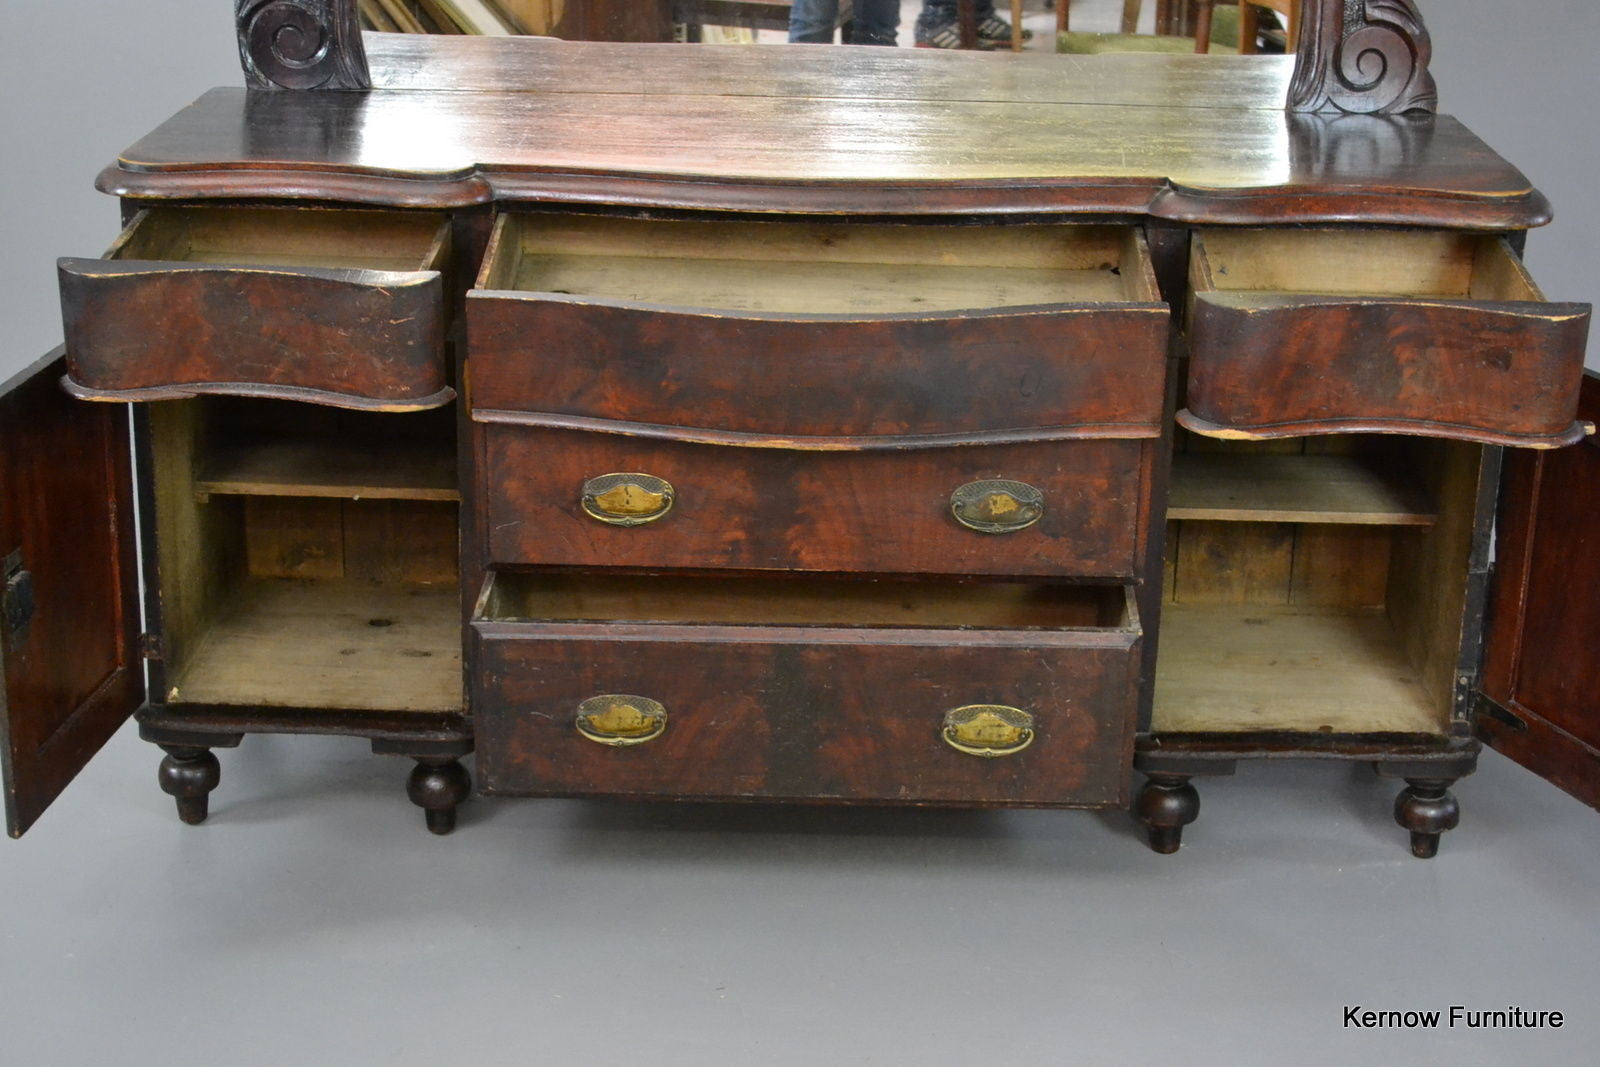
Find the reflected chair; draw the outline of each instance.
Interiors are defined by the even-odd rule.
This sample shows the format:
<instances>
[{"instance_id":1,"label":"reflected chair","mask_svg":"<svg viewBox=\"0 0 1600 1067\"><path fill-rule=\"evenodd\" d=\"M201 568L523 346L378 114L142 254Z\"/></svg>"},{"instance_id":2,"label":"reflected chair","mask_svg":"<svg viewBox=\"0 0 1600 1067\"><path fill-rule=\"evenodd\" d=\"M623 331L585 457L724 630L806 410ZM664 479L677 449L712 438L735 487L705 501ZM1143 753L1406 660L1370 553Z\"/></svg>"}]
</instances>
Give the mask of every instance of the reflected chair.
<instances>
[{"instance_id":1,"label":"reflected chair","mask_svg":"<svg viewBox=\"0 0 1600 1067\"><path fill-rule=\"evenodd\" d=\"M1071 0L1057 0L1057 51L1078 53L1121 52L1208 53L1213 45L1235 48L1242 54L1256 53L1261 9L1268 9L1283 14L1287 27L1287 51L1294 51L1298 32L1300 0L1157 0L1154 36L1136 33L1142 10L1142 0L1124 0L1119 33L1086 33L1070 31ZM1216 12L1218 6L1237 9Z\"/></svg>"},{"instance_id":2,"label":"reflected chair","mask_svg":"<svg viewBox=\"0 0 1600 1067\"><path fill-rule=\"evenodd\" d=\"M701 38L701 28L706 25L787 31L793 0L674 0L672 7L672 21L685 27L687 41L698 42ZM853 13L853 0L840 0L834 27L842 30L842 39L848 41Z\"/></svg>"}]
</instances>

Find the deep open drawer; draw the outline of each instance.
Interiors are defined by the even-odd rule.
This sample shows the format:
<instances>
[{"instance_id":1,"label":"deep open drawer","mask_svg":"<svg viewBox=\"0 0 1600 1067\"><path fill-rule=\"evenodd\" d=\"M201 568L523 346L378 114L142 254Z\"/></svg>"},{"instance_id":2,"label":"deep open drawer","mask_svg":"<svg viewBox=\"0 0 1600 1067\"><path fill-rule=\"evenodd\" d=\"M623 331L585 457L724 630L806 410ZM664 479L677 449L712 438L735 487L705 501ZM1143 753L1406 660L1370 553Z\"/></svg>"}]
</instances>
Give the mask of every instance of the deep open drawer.
<instances>
[{"instance_id":1,"label":"deep open drawer","mask_svg":"<svg viewBox=\"0 0 1600 1067\"><path fill-rule=\"evenodd\" d=\"M58 261L67 353L68 388L81 398L119 401L172 399L206 393L279 397L353 408L411 410L439 406L453 399L445 348L447 308L442 277L450 254L450 223L437 213L281 208L157 207L140 211L103 258Z\"/></svg>"},{"instance_id":2,"label":"deep open drawer","mask_svg":"<svg viewBox=\"0 0 1600 1067\"><path fill-rule=\"evenodd\" d=\"M1240 229L1196 233L1192 244L1187 400L1178 420L1190 430L1217 437L1260 438L1347 432L1401 432L1499 444L1552 447L1578 440L1589 427L1574 420L1590 315L1589 305L1547 301L1503 236L1424 231Z\"/></svg>"},{"instance_id":3,"label":"deep open drawer","mask_svg":"<svg viewBox=\"0 0 1600 1067\"><path fill-rule=\"evenodd\" d=\"M838 799L915 803L1111 806L1126 802L1141 632L1131 588L1119 586L573 576L500 573L487 582L473 621L473 699L480 782L489 794Z\"/></svg>"},{"instance_id":4,"label":"deep open drawer","mask_svg":"<svg viewBox=\"0 0 1600 1067\"><path fill-rule=\"evenodd\" d=\"M500 217L468 309L475 414L482 419L579 427L618 422L688 439L830 446L864 438L1152 436L1160 425L1168 310L1160 300L1141 230L1127 226L1047 225L936 226L759 221L643 220L549 214L510 214Z\"/></svg>"}]
</instances>

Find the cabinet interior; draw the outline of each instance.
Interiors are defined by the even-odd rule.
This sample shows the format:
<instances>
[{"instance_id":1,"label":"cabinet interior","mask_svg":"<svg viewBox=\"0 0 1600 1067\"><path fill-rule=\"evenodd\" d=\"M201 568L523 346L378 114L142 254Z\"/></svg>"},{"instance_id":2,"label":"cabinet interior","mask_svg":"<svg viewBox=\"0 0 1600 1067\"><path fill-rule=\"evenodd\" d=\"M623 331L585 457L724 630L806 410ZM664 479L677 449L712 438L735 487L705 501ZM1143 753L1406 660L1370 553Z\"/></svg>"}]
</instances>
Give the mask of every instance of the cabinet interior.
<instances>
[{"instance_id":1,"label":"cabinet interior","mask_svg":"<svg viewBox=\"0 0 1600 1067\"><path fill-rule=\"evenodd\" d=\"M413 414L371 414L276 401L208 398L149 404L149 432L168 703L407 711L454 711L462 707L459 588L459 531L453 413L449 408Z\"/></svg>"},{"instance_id":2,"label":"cabinet interior","mask_svg":"<svg viewBox=\"0 0 1600 1067\"><path fill-rule=\"evenodd\" d=\"M737 221L679 221L510 213L499 220L478 288L516 290L629 302L757 313L910 313L1071 303L1150 302L1159 300L1143 239L1136 227L1099 225L955 226Z\"/></svg>"},{"instance_id":3,"label":"cabinet interior","mask_svg":"<svg viewBox=\"0 0 1600 1067\"><path fill-rule=\"evenodd\" d=\"M443 269L450 231L442 216L431 213L351 209L200 207L155 207L142 210L108 254L109 258L295 268L339 268L402 271Z\"/></svg>"},{"instance_id":4,"label":"cabinet interior","mask_svg":"<svg viewBox=\"0 0 1600 1067\"><path fill-rule=\"evenodd\" d=\"M1125 587L1014 582L974 582L793 577L590 575L505 571L490 576L481 599L476 618L489 622L576 621L732 625L1002 629L1137 628L1137 614Z\"/></svg>"},{"instance_id":5,"label":"cabinet interior","mask_svg":"<svg viewBox=\"0 0 1600 1067\"><path fill-rule=\"evenodd\" d=\"M1191 270L1193 290L1299 293L1358 296L1438 297L1491 301L1543 301L1545 297L1503 237L1459 232L1379 230L1269 230L1207 230L1194 238Z\"/></svg>"},{"instance_id":6,"label":"cabinet interior","mask_svg":"<svg viewBox=\"0 0 1600 1067\"><path fill-rule=\"evenodd\" d=\"M1451 726L1481 458L1480 446L1420 438L1359 435L1252 442L1219 441L1180 432L1174 463L1165 565L1163 614L1152 729L1172 733L1309 732L1327 734L1445 734Z\"/></svg>"}]
</instances>

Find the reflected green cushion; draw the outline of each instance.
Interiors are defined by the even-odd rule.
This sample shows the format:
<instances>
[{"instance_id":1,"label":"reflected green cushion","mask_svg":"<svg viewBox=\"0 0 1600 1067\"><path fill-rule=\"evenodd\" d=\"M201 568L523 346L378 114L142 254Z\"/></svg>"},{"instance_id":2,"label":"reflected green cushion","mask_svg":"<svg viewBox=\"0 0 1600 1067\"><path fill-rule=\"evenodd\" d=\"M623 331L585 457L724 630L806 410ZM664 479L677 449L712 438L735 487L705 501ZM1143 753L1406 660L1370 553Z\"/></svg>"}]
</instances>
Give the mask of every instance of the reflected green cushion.
<instances>
[{"instance_id":1,"label":"reflected green cushion","mask_svg":"<svg viewBox=\"0 0 1600 1067\"><path fill-rule=\"evenodd\" d=\"M1057 35L1057 53L1090 54L1135 52L1173 54L1191 54L1195 51L1193 38L1180 37L1070 31ZM1238 7L1219 7L1214 10L1211 37L1212 49L1222 48L1236 53L1239 46L1240 26Z\"/></svg>"}]
</instances>

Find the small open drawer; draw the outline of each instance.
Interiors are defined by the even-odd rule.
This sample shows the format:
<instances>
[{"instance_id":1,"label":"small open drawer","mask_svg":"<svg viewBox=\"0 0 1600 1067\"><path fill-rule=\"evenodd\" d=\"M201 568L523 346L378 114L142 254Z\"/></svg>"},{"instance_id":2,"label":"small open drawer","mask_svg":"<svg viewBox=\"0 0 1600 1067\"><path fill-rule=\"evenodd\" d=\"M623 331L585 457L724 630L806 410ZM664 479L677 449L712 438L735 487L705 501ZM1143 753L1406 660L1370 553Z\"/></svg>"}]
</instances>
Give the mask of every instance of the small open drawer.
<instances>
[{"instance_id":1,"label":"small open drawer","mask_svg":"<svg viewBox=\"0 0 1600 1067\"><path fill-rule=\"evenodd\" d=\"M794 579L728 579L499 573L490 577L476 610L473 628L473 700L480 780L485 791L499 794L841 799L917 803L1113 806L1126 801L1141 633L1131 587Z\"/></svg>"},{"instance_id":2,"label":"small open drawer","mask_svg":"<svg viewBox=\"0 0 1600 1067\"><path fill-rule=\"evenodd\" d=\"M1589 305L1547 302L1504 237L1418 230L1208 230L1193 237L1187 406L1178 419L1188 429L1215 437L1247 439L1348 432L1412 433L1495 444L1553 447L1576 441L1591 427L1574 420L1590 315Z\"/></svg>"},{"instance_id":3,"label":"small open drawer","mask_svg":"<svg viewBox=\"0 0 1600 1067\"><path fill-rule=\"evenodd\" d=\"M157 207L140 211L103 258L59 260L69 391L86 399L121 401L173 399L204 393L265 396L376 410L411 410L439 406L453 399L444 345L447 313L442 275L449 256L450 222L439 214L392 211L274 208Z\"/></svg>"},{"instance_id":4,"label":"small open drawer","mask_svg":"<svg viewBox=\"0 0 1600 1067\"><path fill-rule=\"evenodd\" d=\"M1145 436L1160 424L1168 309L1159 298L1142 232L1137 227L1077 225L957 226L685 220L659 221L546 214L510 214L500 217L468 308L475 409L486 418L576 426L602 421L670 428L692 438L750 442L916 436L972 437L1051 428L1063 436Z\"/></svg>"}]
</instances>

